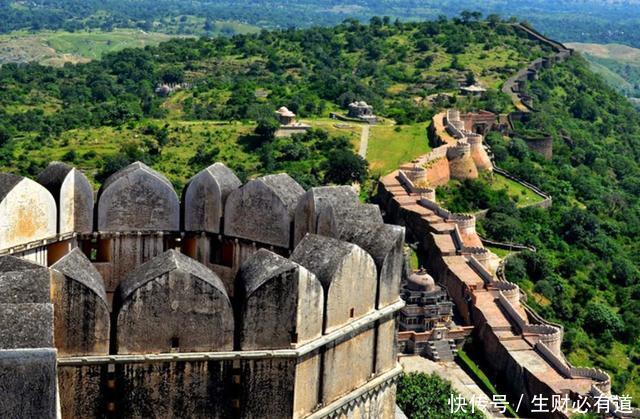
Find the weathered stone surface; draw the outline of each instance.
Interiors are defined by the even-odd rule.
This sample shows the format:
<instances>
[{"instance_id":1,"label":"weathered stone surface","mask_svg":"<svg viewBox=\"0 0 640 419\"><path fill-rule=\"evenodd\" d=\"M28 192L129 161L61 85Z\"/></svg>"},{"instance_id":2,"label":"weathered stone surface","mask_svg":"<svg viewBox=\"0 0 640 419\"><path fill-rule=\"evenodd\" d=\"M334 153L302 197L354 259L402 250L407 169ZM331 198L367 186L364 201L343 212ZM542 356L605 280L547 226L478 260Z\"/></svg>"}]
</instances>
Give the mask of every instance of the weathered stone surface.
<instances>
[{"instance_id":1,"label":"weathered stone surface","mask_svg":"<svg viewBox=\"0 0 640 419\"><path fill-rule=\"evenodd\" d=\"M371 204L362 204L355 206L346 206L326 207L319 213L318 222L317 234L329 237L338 238L342 229L347 227L354 222L361 222L377 224L382 224L383 220L378 206Z\"/></svg>"},{"instance_id":2,"label":"weathered stone surface","mask_svg":"<svg viewBox=\"0 0 640 419\"><path fill-rule=\"evenodd\" d=\"M294 245L297 245L307 233L317 234L318 219L321 212L327 208L339 208L354 207L358 205L358 197L354 189L349 186L329 186L327 187L317 187L309 189L301 198L296 208L295 219L295 230Z\"/></svg>"},{"instance_id":3,"label":"weathered stone surface","mask_svg":"<svg viewBox=\"0 0 640 419\"><path fill-rule=\"evenodd\" d=\"M224 286L219 278L210 270L196 261L173 250L170 250L142 265L123 280L118 290L116 307L117 314L117 353L122 354L177 351L186 352L231 350L233 346L233 336L234 324L232 308Z\"/></svg>"},{"instance_id":4,"label":"weathered stone surface","mask_svg":"<svg viewBox=\"0 0 640 419\"><path fill-rule=\"evenodd\" d=\"M134 418L166 418L223 419L236 417L232 411L231 375L232 371L231 362L207 361L185 361L181 362L168 362L144 364L125 364L116 366L116 379L122 386L120 390L119 417Z\"/></svg>"},{"instance_id":5,"label":"weathered stone surface","mask_svg":"<svg viewBox=\"0 0 640 419\"><path fill-rule=\"evenodd\" d=\"M103 355L109 352L110 321L109 306L102 278L96 269L83 253L77 247L52 266L52 301L54 305L54 337L56 347L61 355Z\"/></svg>"},{"instance_id":6,"label":"weathered stone surface","mask_svg":"<svg viewBox=\"0 0 640 419\"><path fill-rule=\"evenodd\" d=\"M316 275L322 284L325 294L324 333L329 332L346 324L352 319L362 317L374 309L376 291L377 275L374 261L364 250L353 244L317 235L308 234L295 249L290 259L303 266Z\"/></svg>"},{"instance_id":7,"label":"weathered stone surface","mask_svg":"<svg viewBox=\"0 0 640 419\"><path fill-rule=\"evenodd\" d=\"M370 329L340 343L330 345L323 355L323 386L322 393L323 401L329 403L362 385L370 378L373 371L374 337L374 331Z\"/></svg>"},{"instance_id":8,"label":"weathered stone surface","mask_svg":"<svg viewBox=\"0 0 640 419\"><path fill-rule=\"evenodd\" d=\"M296 367L294 390L294 417L302 418L316 409L320 402L320 388L321 384L320 373L321 356L316 352L298 360Z\"/></svg>"},{"instance_id":9,"label":"weathered stone surface","mask_svg":"<svg viewBox=\"0 0 640 419\"><path fill-rule=\"evenodd\" d=\"M286 174L279 174L265 176L251 181L239 189L234 191L229 195L225 207L224 230L227 235L266 244L287 248L291 246L291 230L297 202L304 193L304 189Z\"/></svg>"},{"instance_id":10,"label":"weathered stone surface","mask_svg":"<svg viewBox=\"0 0 640 419\"><path fill-rule=\"evenodd\" d=\"M224 213L224 208L227 197L234 190L238 189L242 184L235 174L223 164L218 162L200 172L192 178L186 186L183 195L184 227L185 231L203 231L215 233L221 233L221 223Z\"/></svg>"},{"instance_id":11,"label":"weathered stone surface","mask_svg":"<svg viewBox=\"0 0 640 419\"><path fill-rule=\"evenodd\" d=\"M98 364L96 365L62 365L58 366L58 384L62 418L99 418L104 417L104 411L106 404L105 392L103 391L103 387L106 382L108 375L108 364Z\"/></svg>"},{"instance_id":12,"label":"weathered stone surface","mask_svg":"<svg viewBox=\"0 0 640 419\"><path fill-rule=\"evenodd\" d=\"M321 284L309 271L297 264L264 249L260 249L248 260L243 264L238 274L238 285L242 290L240 350L267 349L286 349L319 337L322 333L323 303L324 297Z\"/></svg>"},{"instance_id":13,"label":"weathered stone surface","mask_svg":"<svg viewBox=\"0 0 640 419\"><path fill-rule=\"evenodd\" d=\"M0 304L0 342L0 349L33 348L42 348L53 347L53 306L50 304L36 303L27 303L23 304Z\"/></svg>"},{"instance_id":14,"label":"weathered stone surface","mask_svg":"<svg viewBox=\"0 0 640 419\"><path fill-rule=\"evenodd\" d=\"M39 303L48 303L50 296L50 276L49 271L45 267L25 261L25 260L11 256L0 257L0 304Z\"/></svg>"},{"instance_id":15,"label":"weathered stone surface","mask_svg":"<svg viewBox=\"0 0 640 419\"><path fill-rule=\"evenodd\" d=\"M93 228L93 217L94 205L93 188L84 174L80 171L62 162L52 162L39 176L37 181L47 189L55 199L58 210L58 233L79 232L91 232Z\"/></svg>"},{"instance_id":16,"label":"weathered stone surface","mask_svg":"<svg viewBox=\"0 0 640 419\"><path fill-rule=\"evenodd\" d=\"M42 186L32 180L8 174L0 173L0 250L52 237L56 235L56 225L57 211L55 201L51 194Z\"/></svg>"},{"instance_id":17,"label":"weathered stone surface","mask_svg":"<svg viewBox=\"0 0 640 419\"><path fill-rule=\"evenodd\" d=\"M0 418L48 418L52 419L56 417L56 352L52 349L21 349L17 350L0 350Z\"/></svg>"},{"instance_id":18,"label":"weathered stone surface","mask_svg":"<svg viewBox=\"0 0 640 419\"><path fill-rule=\"evenodd\" d=\"M245 379L242 386L241 403L242 409L241 418L293 418L294 388L295 360L287 359L265 359L261 360L242 362L242 374Z\"/></svg>"},{"instance_id":19,"label":"weathered stone surface","mask_svg":"<svg viewBox=\"0 0 640 419\"><path fill-rule=\"evenodd\" d=\"M345 223L340 232L339 239L350 242L357 245L369 253L375 262L378 274L378 296L377 307L381 308L397 301L403 265L404 228L392 225L357 222Z\"/></svg>"},{"instance_id":20,"label":"weathered stone surface","mask_svg":"<svg viewBox=\"0 0 640 419\"><path fill-rule=\"evenodd\" d=\"M136 162L109 177L100 190L98 200L97 223L99 231L179 231L180 207L178 198L171 184L166 178L142 163Z\"/></svg>"}]
</instances>

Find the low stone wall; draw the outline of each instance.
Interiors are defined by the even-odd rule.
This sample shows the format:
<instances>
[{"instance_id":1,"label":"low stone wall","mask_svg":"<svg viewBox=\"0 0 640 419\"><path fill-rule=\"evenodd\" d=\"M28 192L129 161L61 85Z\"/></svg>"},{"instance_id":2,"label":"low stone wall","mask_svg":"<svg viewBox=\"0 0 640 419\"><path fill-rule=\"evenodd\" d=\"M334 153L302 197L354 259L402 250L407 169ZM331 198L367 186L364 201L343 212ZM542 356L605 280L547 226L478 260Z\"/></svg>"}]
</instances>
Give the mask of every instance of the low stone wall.
<instances>
[{"instance_id":1,"label":"low stone wall","mask_svg":"<svg viewBox=\"0 0 640 419\"><path fill-rule=\"evenodd\" d=\"M547 209L551 207L553 202L552 196L547 193L538 187L530 183L518 178L505 170L501 169L494 165L494 173L497 173L511 180L532 191L538 195L544 198L542 201L532 204L530 206L543 208Z\"/></svg>"}]
</instances>

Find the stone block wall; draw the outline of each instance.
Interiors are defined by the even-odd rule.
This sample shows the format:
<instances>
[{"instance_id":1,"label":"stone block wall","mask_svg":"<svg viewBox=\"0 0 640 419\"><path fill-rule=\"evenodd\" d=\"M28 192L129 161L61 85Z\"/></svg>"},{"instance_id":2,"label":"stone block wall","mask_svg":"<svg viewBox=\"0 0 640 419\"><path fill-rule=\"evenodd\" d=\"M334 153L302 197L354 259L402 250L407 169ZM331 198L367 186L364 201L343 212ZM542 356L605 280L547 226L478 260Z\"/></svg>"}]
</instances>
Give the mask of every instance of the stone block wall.
<instances>
[{"instance_id":1,"label":"stone block wall","mask_svg":"<svg viewBox=\"0 0 640 419\"><path fill-rule=\"evenodd\" d=\"M314 188L307 192L285 174L260 177L243 186L227 168L217 163L194 177L180 199L166 178L141 163L134 163L108 179L99 191L94 210L81 173L60 163L50 166L39 179L43 186L21 178L0 178L0 203L9 209L35 195L43 204L41 213L29 214L25 222L46 227L12 241L0 241L0 252L15 252L21 256L41 255L47 290L37 288L45 302L3 303L3 315L22 320L0 335L1 348L33 347L35 363L42 372L31 384L34 390L14 399L27 406L31 398L38 417L52 417L58 402L64 417L122 416L127 417L306 417L361 414L382 418L392 411L398 370L396 362L395 313L403 305L398 296L405 230L383 224L378 206L359 204L357 194L349 187ZM15 286L0 280L0 290ZM9 265L0 263L0 279ZM0 359L13 359L0 348ZM18 293L29 293L27 282Z\"/></svg>"}]
</instances>

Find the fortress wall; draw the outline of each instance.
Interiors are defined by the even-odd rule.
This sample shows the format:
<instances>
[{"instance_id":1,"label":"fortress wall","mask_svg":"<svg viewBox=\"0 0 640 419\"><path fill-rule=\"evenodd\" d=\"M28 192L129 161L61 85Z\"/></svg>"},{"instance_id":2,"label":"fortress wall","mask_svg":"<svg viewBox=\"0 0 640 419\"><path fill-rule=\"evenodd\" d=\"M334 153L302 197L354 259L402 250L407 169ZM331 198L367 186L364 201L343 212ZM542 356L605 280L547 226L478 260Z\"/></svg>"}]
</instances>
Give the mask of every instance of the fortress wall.
<instances>
[{"instance_id":1,"label":"fortress wall","mask_svg":"<svg viewBox=\"0 0 640 419\"><path fill-rule=\"evenodd\" d=\"M240 418L282 418L293 417L294 399L294 386L296 378L296 363L294 359L263 359L252 361L244 361L241 368L242 388L240 399L241 413ZM305 383L304 391L308 391L309 387L313 387L314 383Z\"/></svg>"},{"instance_id":2,"label":"fortress wall","mask_svg":"<svg viewBox=\"0 0 640 419\"><path fill-rule=\"evenodd\" d=\"M71 366L58 366L58 388L60 399L61 412L63 418L77 418L102 417L108 408L107 401L105 397L105 389L108 385L108 366L105 364L101 365Z\"/></svg>"},{"instance_id":3,"label":"fortress wall","mask_svg":"<svg viewBox=\"0 0 640 419\"><path fill-rule=\"evenodd\" d=\"M432 197L435 201L435 189L428 187L421 187L417 186L411 178L411 176L404 171L400 169L399 174L400 181L413 193L422 194L427 197ZM417 173L419 177L413 178L417 180L422 180L427 178L427 171L423 169ZM427 180L428 185L432 184Z\"/></svg>"},{"instance_id":4,"label":"fortress wall","mask_svg":"<svg viewBox=\"0 0 640 419\"><path fill-rule=\"evenodd\" d=\"M376 336L376 343L375 347L377 350L375 373L378 374L388 371L394 368L397 362L397 346L398 348L397 326L395 317L390 317L389 319L378 321Z\"/></svg>"},{"instance_id":5,"label":"fortress wall","mask_svg":"<svg viewBox=\"0 0 640 419\"><path fill-rule=\"evenodd\" d=\"M48 251L47 247L36 247L31 249L26 250L12 253L13 256L19 257L23 259L43 266L47 266L48 256Z\"/></svg>"},{"instance_id":6,"label":"fortress wall","mask_svg":"<svg viewBox=\"0 0 640 419\"><path fill-rule=\"evenodd\" d=\"M224 213L224 208L228 195L234 190L239 188L242 184L235 174L222 163L216 163L203 170L190 179L183 192L182 203L182 228L186 231L200 231L214 233L221 233Z\"/></svg>"},{"instance_id":7,"label":"fortress wall","mask_svg":"<svg viewBox=\"0 0 640 419\"><path fill-rule=\"evenodd\" d=\"M447 156L449 163L450 175L452 179L462 180L467 179L474 179L478 178L478 170L472 158L470 145L467 143L459 143L455 146L449 147L447 151Z\"/></svg>"},{"instance_id":8,"label":"fortress wall","mask_svg":"<svg viewBox=\"0 0 640 419\"><path fill-rule=\"evenodd\" d=\"M169 248L169 242L171 235L166 235L161 232L134 232L130 233L97 233L96 242L93 247L96 257L94 265L104 279L106 289L108 293L113 293L124 277L142 264L159 255ZM85 252L91 253L92 245L90 241L81 240L81 245L89 249Z\"/></svg>"},{"instance_id":9,"label":"fortress wall","mask_svg":"<svg viewBox=\"0 0 640 419\"><path fill-rule=\"evenodd\" d=\"M483 137L478 134L467 133L467 140L471 147L471 156L476 166L479 171L493 171L493 165L486 151L483 146Z\"/></svg>"},{"instance_id":10,"label":"fortress wall","mask_svg":"<svg viewBox=\"0 0 640 419\"><path fill-rule=\"evenodd\" d=\"M294 417L303 417L315 410L321 402L320 385L321 363L321 356L318 351L314 351L310 355L298 360L295 373L295 388L293 404L293 411Z\"/></svg>"},{"instance_id":11,"label":"fortress wall","mask_svg":"<svg viewBox=\"0 0 640 419\"><path fill-rule=\"evenodd\" d=\"M146 364L141 363L116 365L115 379L118 384L120 402L114 408L120 417L159 417L224 418L233 417L232 402L234 398L230 392L233 370L231 361L180 361L178 362L162 362Z\"/></svg>"},{"instance_id":12,"label":"fortress wall","mask_svg":"<svg viewBox=\"0 0 640 419\"><path fill-rule=\"evenodd\" d=\"M56 350L51 348L39 348L37 349L16 349L0 350L0 377L2 377L2 394L0 398L0 417L7 418L14 418L19 411L20 417L28 417L48 419L56 419Z\"/></svg>"},{"instance_id":13,"label":"fortress wall","mask_svg":"<svg viewBox=\"0 0 640 419\"><path fill-rule=\"evenodd\" d=\"M233 346L234 320L231 305L221 282L213 273L189 258L173 251L169 251L145 264L132 273L124 280L114 303L114 311L117 315L116 333L117 337L117 353L124 354L162 353L174 351L189 352L231 350Z\"/></svg>"},{"instance_id":14,"label":"fortress wall","mask_svg":"<svg viewBox=\"0 0 640 419\"><path fill-rule=\"evenodd\" d=\"M427 182L430 185L436 186L445 185L450 181L451 177L450 166L448 160L445 158L439 158L432 161L432 162L427 170L426 176ZM446 149L445 154L446 156Z\"/></svg>"},{"instance_id":15,"label":"fortress wall","mask_svg":"<svg viewBox=\"0 0 640 419\"><path fill-rule=\"evenodd\" d=\"M375 345L374 329L370 329L345 341L328 345L323 353L322 398L326 405L331 401L335 400L367 382L374 371L373 352Z\"/></svg>"},{"instance_id":16,"label":"fortress wall","mask_svg":"<svg viewBox=\"0 0 640 419\"><path fill-rule=\"evenodd\" d=\"M243 239L285 248L292 247L293 225L296 207L305 190L286 174L266 176L250 181L241 188L230 193L225 204L224 232L228 235Z\"/></svg>"},{"instance_id":17,"label":"fortress wall","mask_svg":"<svg viewBox=\"0 0 640 419\"><path fill-rule=\"evenodd\" d=\"M0 257L0 326L0 417L12 418L16 417L55 418L57 405L56 382L57 369L56 358L56 351L53 347L53 306L49 303L50 287L50 274L46 268L11 256Z\"/></svg>"},{"instance_id":18,"label":"fortress wall","mask_svg":"<svg viewBox=\"0 0 640 419\"><path fill-rule=\"evenodd\" d=\"M523 138L529 149L533 151L543 155L546 160L551 160L553 156L553 138L549 136L548 137L538 138Z\"/></svg>"},{"instance_id":19,"label":"fortress wall","mask_svg":"<svg viewBox=\"0 0 640 419\"><path fill-rule=\"evenodd\" d=\"M97 211L97 230L103 232L160 231L178 231L180 223L180 206L178 198L170 182L160 174L141 163L137 162L118 172L107 179L98 194Z\"/></svg>"},{"instance_id":20,"label":"fortress wall","mask_svg":"<svg viewBox=\"0 0 640 419\"><path fill-rule=\"evenodd\" d=\"M238 297L240 301L239 318L239 349L244 350L289 349L317 338L322 335L324 296L322 285L313 274L303 267L266 250L262 249L243 265L238 275Z\"/></svg>"},{"instance_id":21,"label":"fortress wall","mask_svg":"<svg viewBox=\"0 0 640 419\"><path fill-rule=\"evenodd\" d=\"M246 363L226 365L224 361L155 358L148 353L205 352L233 350L235 320L230 313L230 306L207 309L213 297L236 291L235 274L240 265L267 247L286 258L291 251L296 206L300 196L298 189L282 176L260 180L271 197L286 207L289 233L286 247L231 235L226 229L221 236L203 230L182 233L174 228L174 190L165 178L140 164L135 164L112 176L103 186L97 205L97 225L110 228L96 233L84 232L67 240L59 236L34 246L45 259L43 264L52 265L58 332L62 364L59 376L64 411L75 417L95 416L95 412L112 411L124 417L152 415L167 416L210 417L208 411L221 412L220 416L236 417L238 404L244 417L259 417L248 409L264 409L264 402L246 398L246 408L232 393L245 386L252 395L266 386L273 386L272 399L284 406L266 414L272 418L285 411L311 413L321 402L325 408L352 398L346 414L384 415L393 410L395 387L395 315L398 305L396 289L399 278L398 259L403 242L404 230L383 225L379 209L371 204L335 209L340 202L332 202L325 212L332 214L336 239L325 248L331 253L340 245L347 250L333 263L326 264L319 253L309 253L318 265L312 269L299 268L309 278L328 267L331 272L322 292L310 293L308 285L298 289L305 296L327 294L326 333L339 332L340 339L313 330L308 307L323 307L323 302L299 300L295 332L287 331L288 341L277 342L284 352L311 342L319 349L309 355L276 360L262 353ZM262 327L286 322L268 314L279 309L285 301L277 296L295 296L295 289L285 287L292 274L281 272L283 281L273 284L272 293L255 292L253 323ZM122 194L133 193L130 183L137 182L160 196L159 204L130 209ZM145 218L133 220L135 211L158 210L168 229L150 230ZM176 247L204 262L200 268L191 266L193 262L176 261L164 255ZM103 357L109 352L109 310L114 294L112 334L117 360ZM221 278L202 280L202 276L216 276L205 267L226 274ZM264 213L269 208L251 197L249 201ZM309 390L309 382L324 382L326 387ZM94 275L103 286L98 292L91 279ZM260 226L269 222L260 216L254 220ZM86 357L83 365L72 360L79 356ZM264 351L267 344L260 343L254 349ZM321 213L320 204L311 211ZM70 257L74 262L63 270Z\"/></svg>"},{"instance_id":22,"label":"fortress wall","mask_svg":"<svg viewBox=\"0 0 640 419\"><path fill-rule=\"evenodd\" d=\"M489 286L473 291L461 276L464 271L455 266L466 256L448 256L439 246L446 242L436 240L437 235L451 234L442 228L442 223L430 215L423 218L416 204L421 205L446 218L452 215L434 203L424 200L397 187L391 175L382 180L380 184L380 201L387 210L387 219L406 226L409 236L421 245L420 251L426 255L430 272L436 280L446 287L464 322L472 325L486 359L495 374L493 378L506 384L505 392L516 401L524 394L521 411L531 411L533 396L541 394L548 397L558 392L569 392L574 399L579 394L583 394L588 386L587 377L576 375L566 379L580 378L574 382L568 381L560 382L562 376L555 376L555 370L552 364L547 365L531 347L529 342L542 342L553 357L565 359L560 350L563 329L545 324L530 324L514 306L520 304L518 286L504 282L496 282L491 275L475 257L475 252L471 250L471 256L467 262ZM493 296L498 297L498 303L507 317L522 330L523 334L516 333L512 336L500 318L487 319L487 315L505 315L501 310L492 310L487 305ZM585 372L596 386L601 386L606 389L610 382L606 373L597 371ZM561 413L539 415L534 417L566 417Z\"/></svg>"},{"instance_id":23,"label":"fortress wall","mask_svg":"<svg viewBox=\"0 0 640 419\"><path fill-rule=\"evenodd\" d=\"M478 319L474 332L482 342L484 354L492 354L484 357L493 373L491 378L505 385L504 390L510 400L523 400L519 412L531 412L534 407L531 402L534 396L542 395L549 398L555 393L554 389L545 383L532 371L525 367L495 334L480 311L474 308L474 318ZM559 412L551 413L529 413L530 417L545 419L566 419L565 415Z\"/></svg>"},{"instance_id":24,"label":"fortress wall","mask_svg":"<svg viewBox=\"0 0 640 419\"><path fill-rule=\"evenodd\" d=\"M89 289L84 285L70 278L59 272L52 271L52 301L54 305L54 331L55 343L60 355L77 355L81 354L92 355L108 354L109 348L110 317L108 304L97 294Z\"/></svg>"}]
</instances>

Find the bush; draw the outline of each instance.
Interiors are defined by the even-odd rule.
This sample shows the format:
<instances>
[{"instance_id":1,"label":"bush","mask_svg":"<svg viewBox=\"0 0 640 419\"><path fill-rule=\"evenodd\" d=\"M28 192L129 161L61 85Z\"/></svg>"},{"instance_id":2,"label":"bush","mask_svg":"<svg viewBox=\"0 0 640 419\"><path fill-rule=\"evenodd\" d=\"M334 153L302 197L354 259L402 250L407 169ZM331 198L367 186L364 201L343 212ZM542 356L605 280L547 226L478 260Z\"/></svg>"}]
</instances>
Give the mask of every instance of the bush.
<instances>
[{"instance_id":1,"label":"bush","mask_svg":"<svg viewBox=\"0 0 640 419\"><path fill-rule=\"evenodd\" d=\"M450 383L444 380L435 374L429 375L422 373L411 373L403 375L398 385L396 403L409 418L414 419L441 419L484 418L483 414L476 412L471 414L469 405L465 407L467 412L460 411L453 414L449 404L451 396L457 394L453 389Z\"/></svg>"}]
</instances>

